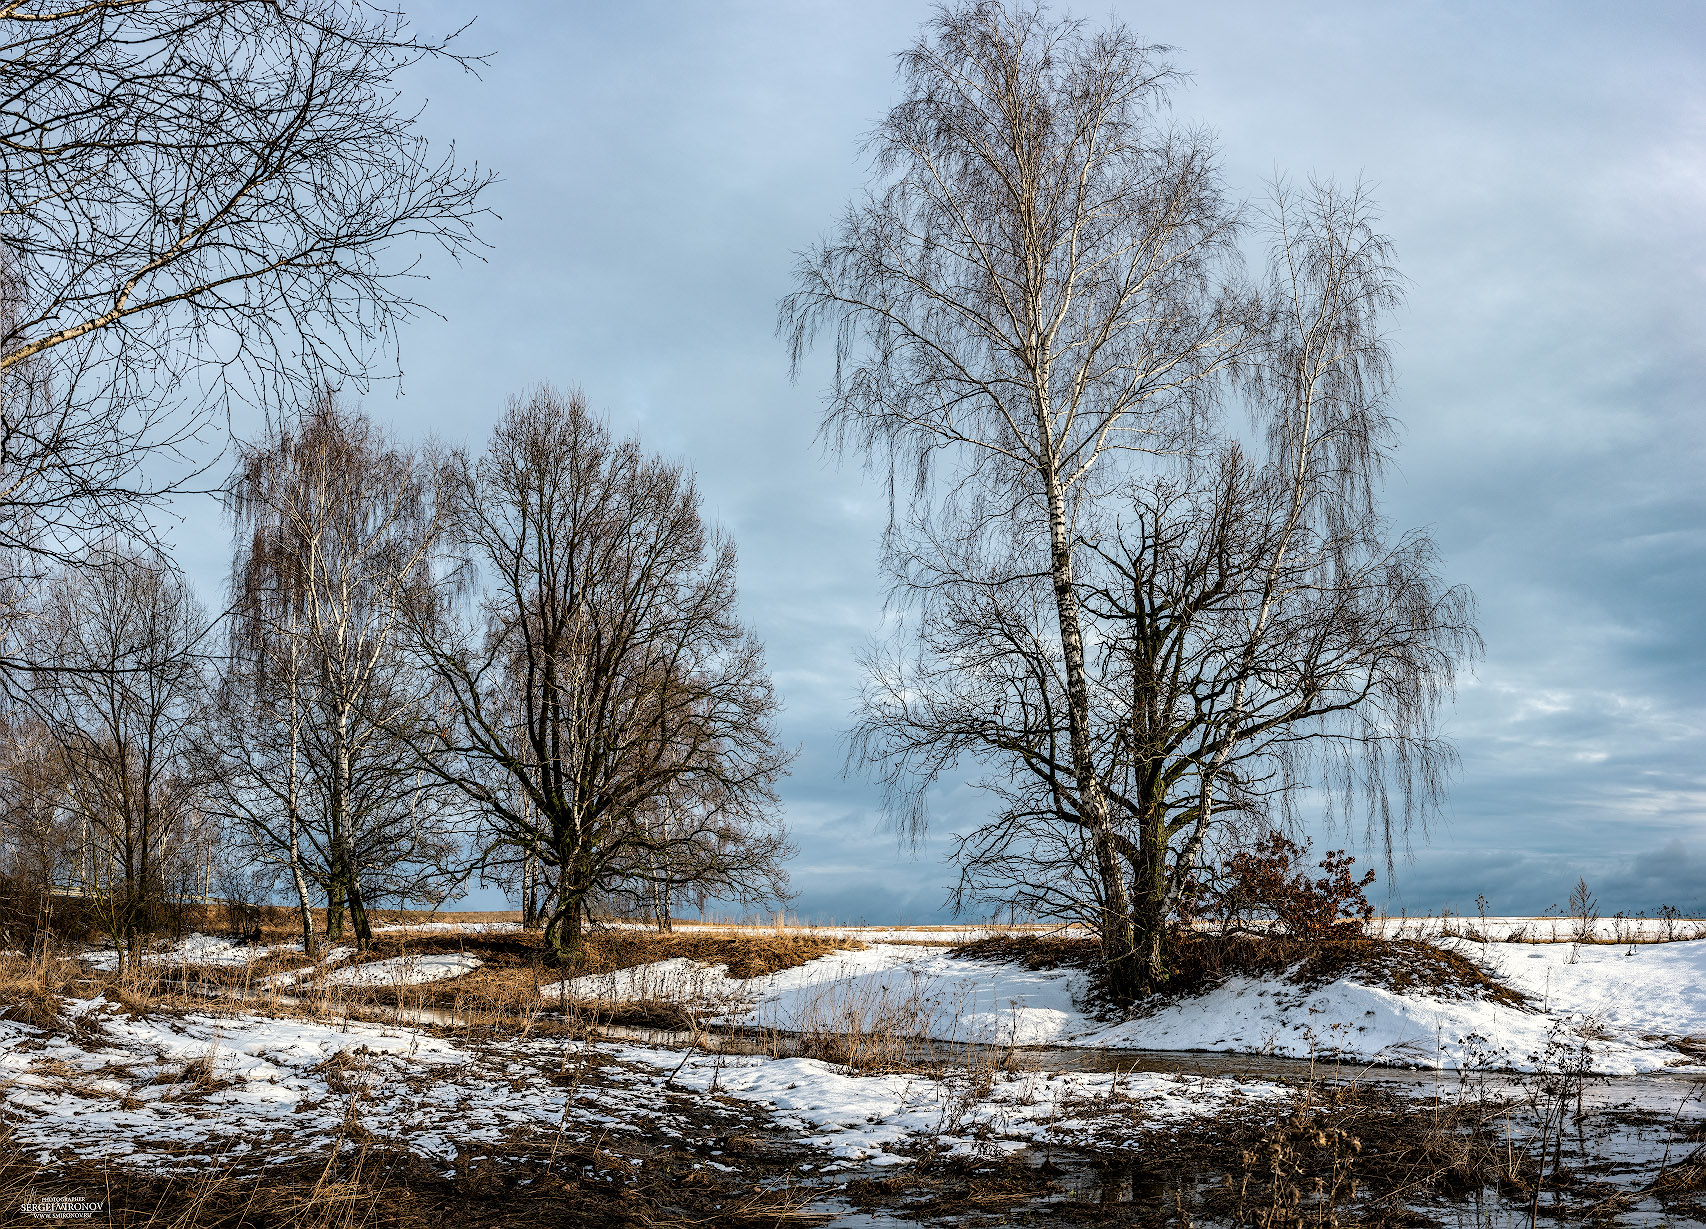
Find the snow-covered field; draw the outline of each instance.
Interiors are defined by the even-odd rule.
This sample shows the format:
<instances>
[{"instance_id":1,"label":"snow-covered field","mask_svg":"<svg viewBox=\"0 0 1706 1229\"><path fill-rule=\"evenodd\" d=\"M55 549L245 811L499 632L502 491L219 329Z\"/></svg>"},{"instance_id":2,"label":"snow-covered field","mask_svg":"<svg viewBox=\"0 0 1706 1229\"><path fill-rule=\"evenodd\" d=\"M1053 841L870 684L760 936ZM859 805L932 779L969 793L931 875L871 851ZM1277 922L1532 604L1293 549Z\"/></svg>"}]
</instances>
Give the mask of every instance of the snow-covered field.
<instances>
[{"instance_id":1,"label":"snow-covered field","mask_svg":"<svg viewBox=\"0 0 1706 1229\"><path fill-rule=\"evenodd\" d=\"M340 986L415 985L462 976L481 966L482 961L471 955L459 953L424 955L410 955L337 969L324 975L321 980L321 985Z\"/></svg>"},{"instance_id":2,"label":"snow-covered field","mask_svg":"<svg viewBox=\"0 0 1706 1229\"><path fill-rule=\"evenodd\" d=\"M1289 1094L1280 1084L1188 1076L1012 1073L971 1089L970 1077L851 1076L817 1060L701 1055L620 1043L549 1040L457 1042L415 1028L246 1014L139 1015L103 999L70 1002L66 1027L50 1030L0 1019L0 1102L18 1145L40 1158L157 1158L162 1165L189 1167L260 1152L270 1160L320 1153L331 1141L367 1135L446 1163L470 1145L498 1145L531 1135L580 1141L611 1132L680 1135L687 1112L730 1114L715 1094L745 1105L833 1165L897 1164L919 1148L1017 1150L1046 1137L1064 1143L1090 1132L1106 1139Z\"/></svg>"},{"instance_id":3,"label":"snow-covered field","mask_svg":"<svg viewBox=\"0 0 1706 1229\"><path fill-rule=\"evenodd\" d=\"M1371 922L1371 929L1387 937L1438 939L1471 934L1493 940L1538 943L1569 942L1587 934L1600 943L1626 942L1649 943L1706 938L1706 920L1691 918L1600 918L1589 921L1562 916L1452 916L1381 917ZM787 933L875 942L957 945L993 936L1048 934L1088 936L1090 932L1078 926L1059 927L989 923L954 926L802 925L785 927ZM759 924L677 922L683 933L764 933L774 928ZM515 926L508 923L473 923L441 922L429 926L447 932L461 928L471 934L486 926ZM646 923L610 923L613 929L652 930ZM385 927L389 929L429 929L425 927Z\"/></svg>"},{"instance_id":4,"label":"snow-covered field","mask_svg":"<svg viewBox=\"0 0 1706 1229\"><path fill-rule=\"evenodd\" d=\"M1042 1144L1105 1149L1137 1145L1152 1130L1288 1103L1295 1091L1280 1080L1166 1072L1088 1073L1032 1052L1018 1070L998 1069L999 1052L955 1053L970 1064L960 1070L861 1074L811 1058L715 1053L605 1039L455 1034L440 1029L253 1010L166 1011L96 997L65 1000L57 1024L0 1019L0 1113L16 1146L44 1161L112 1158L172 1169L320 1156L342 1141L376 1140L450 1167L469 1149L501 1151L612 1139L698 1143L752 1130L796 1144L818 1174L902 1164L924 1153L996 1155ZM1331 1057L1432 1068L1576 1069L1636 1077L1703 1070L1675 1043L1706 1036L1706 939L1627 946L1443 940L1531 999L1529 1010L1471 997L1397 993L1345 978L1312 988L1277 978L1233 978L1208 992L1117 1020L1090 1011L1085 973L954 955L947 945L876 942L745 981L681 958L545 987L549 998L680 1000L731 1024L819 1035L852 1031L1009 1047L1230 1052L1292 1058ZM425 953L364 962L340 948L311 969L270 975L282 987L307 974L325 987L405 985L458 978L481 966L472 953ZM149 954L157 963L239 965L269 952L199 936ZM1641 1078L1616 1084L1618 1099L1644 1089L1661 1108L1678 1097L1678 1082ZM719 1151L707 1151L703 1163L737 1174Z\"/></svg>"},{"instance_id":5,"label":"snow-covered field","mask_svg":"<svg viewBox=\"0 0 1706 1229\"><path fill-rule=\"evenodd\" d=\"M1235 1052L1291 1058L1334 1056L1387 1065L1528 1070L1572 1062L1605 1074L1697 1071L1697 1060L1674 1043L1706 1039L1706 939L1655 942L1666 933L1690 933L1698 923L1646 919L1647 941L1591 944L1568 943L1570 919L1473 919L1477 934L1523 933L1527 942L1485 942L1451 936L1458 919L1414 919L1387 923L1387 934L1425 935L1470 957L1532 1001L1529 1009L1474 998L1389 990L1348 978L1308 988L1281 978L1232 978L1209 992L1116 1020L1087 1011L1087 978L1076 969L1030 970L1016 964L952 955L948 946L967 936L933 929L871 930L867 947L833 953L775 974L744 980L729 978L725 969L680 958L542 987L545 998L613 1001L654 1000L684 1003L727 1024L799 1032L881 1032L950 1042L1137 1050ZM327 969L349 950L335 949L318 968L274 974L263 981L279 989L315 976L327 987L409 985L463 976L481 963L465 953L414 955ZM146 957L156 965L235 965L271 953L301 951L295 944L251 948L198 934ZM434 934L510 933L513 923L430 923ZM1558 937L1538 924L1558 921ZM874 938L879 933L903 937L899 943Z\"/></svg>"}]
</instances>

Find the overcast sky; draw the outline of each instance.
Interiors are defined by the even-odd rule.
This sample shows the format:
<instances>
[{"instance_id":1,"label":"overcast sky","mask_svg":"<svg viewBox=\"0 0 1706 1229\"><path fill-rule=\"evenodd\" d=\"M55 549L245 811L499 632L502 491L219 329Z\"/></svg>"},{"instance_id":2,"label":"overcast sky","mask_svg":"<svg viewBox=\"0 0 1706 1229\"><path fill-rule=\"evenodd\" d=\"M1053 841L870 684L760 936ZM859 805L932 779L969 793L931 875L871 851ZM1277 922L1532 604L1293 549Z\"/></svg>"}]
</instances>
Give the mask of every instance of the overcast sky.
<instances>
[{"instance_id":1,"label":"overcast sky","mask_svg":"<svg viewBox=\"0 0 1706 1229\"><path fill-rule=\"evenodd\" d=\"M1178 116L1216 129L1232 191L1254 197L1273 170L1371 180L1412 292L1395 326L1404 443L1386 502L1396 526L1431 526L1450 578L1476 590L1488 653L1448 721L1464 761L1447 814L1398 869L1392 908L1473 910L1477 893L1505 913L1563 904L1578 873L1598 889L1604 909L1706 908L1706 418L1706 28L1698 4L1195 3L1114 4L1111 9L1148 41L1170 44L1194 81L1175 100ZM825 366L791 384L772 323L796 251L824 233L865 180L858 140L895 99L894 57L929 11L917 3L522 3L410 5L429 34L478 18L464 44L493 55L480 80L429 67L409 83L427 102L427 131L499 173L486 263L428 262L420 297L444 315L411 323L402 334L403 387L376 389L364 405L403 434L479 444L510 396L541 380L582 388L618 427L693 465L710 509L741 545L743 613L765 638L799 760L782 793L800 852L792 870L801 915L819 919L923 922L939 916L950 876L940 835L980 815L981 797L966 789L943 791L931 841L913 854L882 829L869 785L841 777L841 739L858 679L852 655L882 618L874 548L887 510L879 486L814 446ZM180 554L211 598L227 560L215 507L196 505L177 532Z\"/></svg>"}]
</instances>

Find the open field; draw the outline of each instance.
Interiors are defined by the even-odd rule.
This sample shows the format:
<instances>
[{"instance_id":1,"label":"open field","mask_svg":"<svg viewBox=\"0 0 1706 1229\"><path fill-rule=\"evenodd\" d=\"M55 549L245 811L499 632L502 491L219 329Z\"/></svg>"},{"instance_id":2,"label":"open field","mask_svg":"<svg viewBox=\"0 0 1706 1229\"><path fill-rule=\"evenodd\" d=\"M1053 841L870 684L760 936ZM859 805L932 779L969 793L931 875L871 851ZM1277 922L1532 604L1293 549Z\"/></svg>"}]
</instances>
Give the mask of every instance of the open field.
<instances>
[{"instance_id":1,"label":"open field","mask_svg":"<svg viewBox=\"0 0 1706 1229\"><path fill-rule=\"evenodd\" d=\"M523 1216L564 1224L789 1223L799 1208L829 1217L856 1208L970 1224L991 1207L1064 1223L1102 1223L1079 1206L1092 1190L1134 1224L1167 1173L1202 1177L1170 1197L1197 1203L1195 1223L1243 1223L1259 1202L1290 1199L1269 1162L1288 1149L1306 1197L1318 1177L1365 1211L1374 1196L1438 1210L1470 1195L1510 1201L1552 1185L1560 1216L1591 1206L1692 1209L1706 1169L1692 1158L1706 1109L1693 1078L1706 1073L1706 941L1688 938L1634 944L1387 939L1289 964L1285 948L1247 954L1176 996L1120 1019L1098 1005L1083 939L1004 928L617 927L594 930L578 966L552 969L520 925L486 915L385 930L366 954L338 948L310 964L295 945L188 936L120 975L98 951L0 958L0 1062L10 1189L32 1195L102 1188L115 1224L420 1224L449 1202L469 1224ZM1572 1161L1545 1170L1537 1156L1569 1134ZM162 1197L194 1212L161 1218Z\"/></svg>"}]
</instances>

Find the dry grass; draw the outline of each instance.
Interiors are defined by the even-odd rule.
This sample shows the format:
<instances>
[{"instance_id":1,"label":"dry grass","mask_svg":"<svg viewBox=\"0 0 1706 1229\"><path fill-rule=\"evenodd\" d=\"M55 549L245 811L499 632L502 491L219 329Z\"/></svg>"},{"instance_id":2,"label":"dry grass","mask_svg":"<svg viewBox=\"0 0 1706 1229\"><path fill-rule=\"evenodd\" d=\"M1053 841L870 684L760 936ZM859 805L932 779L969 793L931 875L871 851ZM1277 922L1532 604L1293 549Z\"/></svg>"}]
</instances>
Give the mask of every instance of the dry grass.
<instances>
[{"instance_id":1,"label":"dry grass","mask_svg":"<svg viewBox=\"0 0 1706 1229\"><path fill-rule=\"evenodd\" d=\"M1099 949L1094 939L1088 935L1026 934L1001 934L962 944L952 949L952 955L966 958L1018 964L1032 970L1040 970L1067 967L1086 969L1094 968L1099 960Z\"/></svg>"},{"instance_id":2,"label":"dry grass","mask_svg":"<svg viewBox=\"0 0 1706 1229\"><path fill-rule=\"evenodd\" d=\"M102 1209L82 1224L112 1229L439 1229L507 1229L521 1224L599 1229L672 1229L715 1224L741 1228L783 1224L805 1199L790 1189L751 1192L743 1181L691 1164L691 1157L630 1156L606 1147L506 1148L501 1156L479 1149L463 1151L450 1173L405 1152L379 1149L352 1140L317 1162L272 1164L259 1171L229 1163L178 1175L114 1164L35 1165L0 1143L0 1229L50 1224L22 1210L25 1202L60 1195L97 1201Z\"/></svg>"},{"instance_id":3,"label":"dry grass","mask_svg":"<svg viewBox=\"0 0 1706 1229\"><path fill-rule=\"evenodd\" d=\"M797 930L707 933L692 931L668 933L613 929L592 931L586 936L581 955L566 969L571 977L604 973L680 957L706 965L726 964L729 977L743 979L765 975L801 965L838 950L862 950L866 945L856 939Z\"/></svg>"},{"instance_id":4,"label":"dry grass","mask_svg":"<svg viewBox=\"0 0 1706 1229\"><path fill-rule=\"evenodd\" d=\"M477 956L482 966L462 976L414 986L339 990L351 1000L450 1010L464 1017L519 1021L542 1008L561 1005L541 990L566 979L600 975L683 957L704 966L725 965L729 977L746 979L794 967L835 951L861 948L856 940L792 933L666 933L626 930L595 930L586 934L578 956L560 963L546 956L538 931L503 934L424 934L401 932L380 936L361 959L369 961L409 956L455 953ZM682 1004L642 995L646 1001L615 1008L608 1004L565 1004L579 1014L596 1022L675 1028L686 1026Z\"/></svg>"},{"instance_id":5,"label":"dry grass","mask_svg":"<svg viewBox=\"0 0 1706 1229\"><path fill-rule=\"evenodd\" d=\"M379 934L367 950L333 965L314 965L297 952L259 953L245 964L146 963L116 972L92 971L71 957L0 955L0 1016L48 1024L60 1009L57 994L105 995L135 1012L189 1010L204 1012L254 1011L335 1018L377 1007L382 1013L449 1012L463 1026L525 1032L540 1027L535 1014L560 1003L541 990L569 978L612 972L675 958L728 967L730 976L746 978L793 967L834 951L863 947L855 939L795 932L685 933L596 929L587 933L579 956L561 963L543 951L539 931L487 933L393 931ZM459 976L413 985L350 986L325 984L323 973L386 960L452 953L476 956L481 966ZM687 1022L680 1007L654 1003L623 1006L633 1022L655 1027L683 1027ZM569 1001L576 1025L621 1022L609 1005L579 1005ZM294 983L267 988L267 979L281 973L302 974Z\"/></svg>"},{"instance_id":6,"label":"dry grass","mask_svg":"<svg viewBox=\"0 0 1706 1229\"><path fill-rule=\"evenodd\" d=\"M1165 991L1169 998L1203 993L1233 976L1284 977L1299 985L1318 986L1343 978L1402 994L1423 993L1446 998L1493 1002L1525 1010L1530 1005L1527 997L1493 977L1465 954L1416 939L1393 939L1371 936L1307 940L1274 935L1220 935L1182 930L1173 936L1172 973Z\"/></svg>"}]
</instances>

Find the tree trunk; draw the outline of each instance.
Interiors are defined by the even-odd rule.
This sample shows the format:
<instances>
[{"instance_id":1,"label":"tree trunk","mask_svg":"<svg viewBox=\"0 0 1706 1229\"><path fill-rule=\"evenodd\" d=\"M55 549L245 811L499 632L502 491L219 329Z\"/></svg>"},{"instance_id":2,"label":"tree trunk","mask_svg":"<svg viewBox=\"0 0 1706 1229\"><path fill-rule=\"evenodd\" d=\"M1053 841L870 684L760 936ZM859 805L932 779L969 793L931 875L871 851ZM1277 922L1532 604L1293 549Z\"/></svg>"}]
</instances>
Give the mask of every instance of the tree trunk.
<instances>
[{"instance_id":1,"label":"tree trunk","mask_svg":"<svg viewBox=\"0 0 1706 1229\"><path fill-rule=\"evenodd\" d=\"M1143 991L1128 899L1107 803L1091 755L1089 727L1089 700L1079 608L1073 582L1073 555L1067 525L1065 499L1056 464L1046 384L1041 379L1035 392L1040 441L1044 451L1043 477L1047 501L1051 571L1066 678L1070 744L1080 810L1091 831L1097 874L1102 886L1100 936L1109 996L1117 1003L1131 1002Z\"/></svg>"},{"instance_id":2,"label":"tree trunk","mask_svg":"<svg viewBox=\"0 0 1706 1229\"><path fill-rule=\"evenodd\" d=\"M302 929L304 954L312 959L318 955L318 941L314 929L308 895L309 890L301 868L300 859L293 844L290 861L293 883L298 902L300 924Z\"/></svg>"},{"instance_id":3,"label":"tree trunk","mask_svg":"<svg viewBox=\"0 0 1706 1229\"><path fill-rule=\"evenodd\" d=\"M314 958L318 955L318 945L314 931L306 881L302 868L299 846L300 815L299 784L300 711L299 706L298 639L293 634L290 638L289 676L290 731L289 778L287 794L288 860L298 904L305 957Z\"/></svg>"},{"instance_id":4,"label":"tree trunk","mask_svg":"<svg viewBox=\"0 0 1706 1229\"><path fill-rule=\"evenodd\" d=\"M347 874L345 893L358 947L364 950L371 946L372 934L366 904L352 866L346 860Z\"/></svg>"},{"instance_id":5,"label":"tree trunk","mask_svg":"<svg viewBox=\"0 0 1706 1229\"><path fill-rule=\"evenodd\" d=\"M1153 993L1167 980L1168 972L1165 955L1166 929L1170 913L1167 858L1168 844L1165 814L1152 803L1140 821L1138 856L1133 870L1130 908L1132 931L1133 974L1138 991L1143 994Z\"/></svg>"},{"instance_id":6,"label":"tree trunk","mask_svg":"<svg viewBox=\"0 0 1706 1229\"><path fill-rule=\"evenodd\" d=\"M525 929L537 928L541 921L541 910L539 898L539 864L537 854L529 850L525 858L522 875L522 924Z\"/></svg>"},{"instance_id":7,"label":"tree trunk","mask_svg":"<svg viewBox=\"0 0 1706 1229\"><path fill-rule=\"evenodd\" d=\"M545 930L544 943L545 949L560 959L567 959L580 953L582 942L582 905L583 895L580 891L571 892L564 890Z\"/></svg>"},{"instance_id":8,"label":"tree trunk","mask_svg":"<svg viewBox=\"0 0 1706 1229\"><path fill-rule=\"evenodd\" d=\"M326 924L326 936L329 941L336 941L342 938L344 918L344 893L342 872L335 854L330 879L330 885L327 889Z\"/></svg>"}]
</instances>

